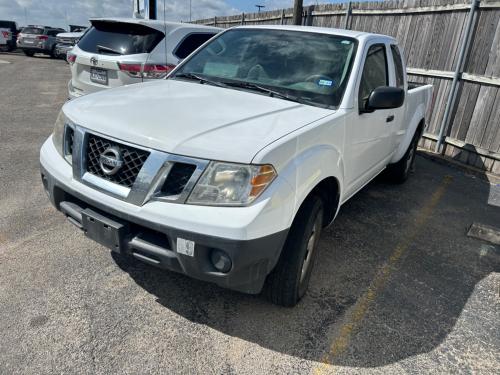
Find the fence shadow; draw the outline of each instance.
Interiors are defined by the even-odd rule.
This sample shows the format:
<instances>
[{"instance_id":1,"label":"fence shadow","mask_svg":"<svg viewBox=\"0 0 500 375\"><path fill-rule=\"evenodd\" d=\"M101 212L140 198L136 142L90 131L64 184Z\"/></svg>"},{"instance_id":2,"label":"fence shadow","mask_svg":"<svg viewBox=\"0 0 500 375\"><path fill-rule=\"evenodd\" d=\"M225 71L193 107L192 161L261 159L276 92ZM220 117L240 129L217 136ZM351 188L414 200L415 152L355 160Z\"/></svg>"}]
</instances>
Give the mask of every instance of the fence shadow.
<instances>
[{"instance_id":1,"label":"fence shadow","mask_svg":"<svg viewBox=\"0 0 500 375\"><path fill-rule=\"evenodd\" d=\"M480 242L466 237L466 232L472 221L480 220L492 222L500 218L499 208L485 205L490 186L477 180L464 178L461 172L418 157L416 174L405 185L397 186L390 185L378 178L344 206L333 227L325 231L320 244L320 251L308 294L299 305L291 309L273 306L258 296L250 296L226 290L176 274L162 271L117 255L113 255L117 265L127 272L135 282L157 298L158 303L192 322L205 325L226 335L234 336L267 349L308 360L321 361L327 356L330 364L358 367L378 367L436 349L452 330L477 283L491 272L500 269L499 248L495 254L479 259ZM332 344L338 337L342 327L349 323L350 310L367 290L381 268L385 264L411 227L422 206L440 186L445 174L452 174L453 181L419 234L402 257L385 284L369 304L357 327L348 335L346 348L338 353L331 354Z\"/></svg>"}]
</instances>

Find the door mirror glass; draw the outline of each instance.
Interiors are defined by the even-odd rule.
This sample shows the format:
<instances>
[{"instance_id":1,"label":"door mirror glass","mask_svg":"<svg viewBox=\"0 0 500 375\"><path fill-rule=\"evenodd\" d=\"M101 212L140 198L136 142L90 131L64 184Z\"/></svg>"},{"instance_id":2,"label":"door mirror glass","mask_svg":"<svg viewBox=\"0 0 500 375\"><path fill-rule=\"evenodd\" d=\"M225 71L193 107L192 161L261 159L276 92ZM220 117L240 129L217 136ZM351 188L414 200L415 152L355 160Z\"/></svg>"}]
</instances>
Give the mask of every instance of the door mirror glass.
<instances>
[{"instance_id":1,"label":"door mirror glass","mask_svg":"<svg viewBox=\"0 0 500 375\"><path fill-rule=\"evenodd\" d=\"M378 87L371 92L367 101L365 108L362 112L372 112L379 109L389 109L398 108L402 106L404 102L405 94L404 89L395 87L382 86Z\"/></svg>"}]
</instances>

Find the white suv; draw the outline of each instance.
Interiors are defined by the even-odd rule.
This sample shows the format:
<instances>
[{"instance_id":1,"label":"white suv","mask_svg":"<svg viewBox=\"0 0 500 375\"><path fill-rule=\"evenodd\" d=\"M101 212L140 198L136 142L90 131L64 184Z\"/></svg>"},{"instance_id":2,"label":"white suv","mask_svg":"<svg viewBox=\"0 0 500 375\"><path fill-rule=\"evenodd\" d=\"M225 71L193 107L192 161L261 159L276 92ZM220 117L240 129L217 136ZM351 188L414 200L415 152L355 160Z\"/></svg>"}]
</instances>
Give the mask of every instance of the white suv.
<instances>
[{"instance_id":1,"label":"white suv","mask_svg":"<svg viewBox=\"0 0 500 375\"><path fill-rule=\"evenodd\" d=\"M202 44L222 30L218 28L189 24L139 19L126 19L115 18L111 19L91 19L92 26L67 57L71 67L72 77L68 85L69 99L106 89L156 79L164 78L176 65Z\"/></svg>"}]
</instances>

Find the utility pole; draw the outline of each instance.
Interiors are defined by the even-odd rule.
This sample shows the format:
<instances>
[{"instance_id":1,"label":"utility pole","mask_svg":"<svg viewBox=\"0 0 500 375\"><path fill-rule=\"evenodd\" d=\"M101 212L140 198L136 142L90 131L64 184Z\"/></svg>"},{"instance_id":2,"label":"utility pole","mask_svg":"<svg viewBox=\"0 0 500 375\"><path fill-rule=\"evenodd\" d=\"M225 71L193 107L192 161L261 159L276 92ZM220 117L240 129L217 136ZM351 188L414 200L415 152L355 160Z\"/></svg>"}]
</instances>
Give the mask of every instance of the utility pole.
<instances>
[{"instance_id":1,"label":"utility pole","mask_svg":"<svg viewBox=\"0 0 500 375\"><path fill-rule=\"evenodd\" d=\"M189 21L192 22L192 2L193 1L189 0ZM167 0L163 0L165 1Z\"/></svg>"},{"instance_id":2,"label":"utility pole","mask_svg":"<svg viewBox=\"0 0 500 375\"><path fill-rule=\"evenodd\" d=\"M303 4L303 0L294 0L293 15L293 24L296 25L302 25Z\"/></svg>"},{"instance_id":3,"label":"utility pole","mask_svg":"<svg viewBox=\"0 0 500 375\"><path fill-rule=\"evenodd\" d=\"M261 8L265 8L265 6L263 5L256 5L254 6L258 8L258 13L262 12L261 11Z\"/></svg>"}]
</instances>

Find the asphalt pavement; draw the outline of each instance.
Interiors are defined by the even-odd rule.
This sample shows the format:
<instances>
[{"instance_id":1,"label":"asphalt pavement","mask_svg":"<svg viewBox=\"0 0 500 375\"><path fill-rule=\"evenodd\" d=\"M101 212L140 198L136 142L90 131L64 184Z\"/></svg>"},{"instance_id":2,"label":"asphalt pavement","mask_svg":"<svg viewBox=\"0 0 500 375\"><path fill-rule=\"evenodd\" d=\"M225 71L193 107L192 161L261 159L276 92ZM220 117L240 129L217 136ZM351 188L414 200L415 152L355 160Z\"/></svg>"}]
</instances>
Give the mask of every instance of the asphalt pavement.
<instances>
[{"instance_id":1,"label":"asphalt pavement","mask_svg":"<svg viewBox=\"0 0 500 375\"><path fill-rule=\"evenodd\" d=\"M500 362L500 246L466 236L472 223L500 227L500 187L441 163L417 157L415 173L405 185L390 185L379 177L343 206L335 223L323 233L309 292L296 308L283 308L271 305L264 298L237 293L120 257L86 238L49 204L39 177L39 148L51 132L58 112L66 99L69 68L65 62L44 57L28 58L20 54L0 54L0 149L0 374L132 374L153 373L176 374L224 374L431 373L498 373Z\"/></svg>"}]
</instances>

